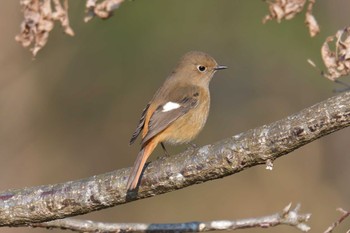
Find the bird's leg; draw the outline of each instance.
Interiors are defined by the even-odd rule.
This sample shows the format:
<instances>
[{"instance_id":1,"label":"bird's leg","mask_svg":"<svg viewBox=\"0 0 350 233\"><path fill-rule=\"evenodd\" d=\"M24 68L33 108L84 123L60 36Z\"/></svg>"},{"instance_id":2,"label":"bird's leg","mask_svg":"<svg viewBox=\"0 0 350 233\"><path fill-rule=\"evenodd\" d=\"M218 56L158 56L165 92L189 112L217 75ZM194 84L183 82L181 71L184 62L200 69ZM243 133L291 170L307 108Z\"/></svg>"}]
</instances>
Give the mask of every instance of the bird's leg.
<instances>
[{"instance_id":1,"label":"bird's leg","mask_svg":"<svg viewBox=\"0 0 350 233\"><path fill-rule=\"evenodd\" d=\"M198 148L198 145L194 143L188 143L187 146L188 144L187 150L194 150Z\"/></svg>"},{"instance_id":2,"label":"bird's leg","mask_svg":"<svg viewBox=\"0 0 350 233\"><path fill-rule=\"evenodd\" d=\"M160 142L162 149L163 147L164 154L165 156L169 156L169 154L166 149L164 144L163 143L162 141L161 144Z\"/></svg>"},{"instance_id":3,"label":"bird's leg","mask_svg":"<svg viewBox=\"0 0 350 233\"><path fill-rule=\"evenodd\" d=\"M339 80L335 80L333 81L344 86L346 87L342 89L335 89L334 91L335 93L339 93L343 92L348 91L350 90L350 85L346 83Z\"/></svg>"}]
</instances>

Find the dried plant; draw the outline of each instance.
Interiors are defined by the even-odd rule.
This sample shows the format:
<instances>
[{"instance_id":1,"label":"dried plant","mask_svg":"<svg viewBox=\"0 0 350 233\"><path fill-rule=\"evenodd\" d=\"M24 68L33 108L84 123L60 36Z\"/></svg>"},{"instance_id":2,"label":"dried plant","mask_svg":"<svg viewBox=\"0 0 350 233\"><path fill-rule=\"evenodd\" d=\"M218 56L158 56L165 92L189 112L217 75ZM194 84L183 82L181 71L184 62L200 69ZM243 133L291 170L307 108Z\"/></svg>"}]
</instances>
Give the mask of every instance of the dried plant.
<instances>
[{"instance_id":1,"label":"dried plant","mask_svg":"<svg viewBox=\"0 0 350 233\"><path fill-rule=\"evenodd\" d=\"M266 15L263 19L263 23L266 23L267 21L275 19L279 24L283 19L288 20L292 19L292 18L303 10L307 0L276 0L274 1L266 1L269 5L269 15ZM319 33L320 29L316 20L312 13L313 6L316 0L309 0L307 9L305 17L305 22L309 29L310 35L312 38Z\"/></svg>"},{"instance_id":2,"label":"dried plant","mask_svg":"<svg viewBox=\"0 0 350 233\"><path fill-rule=\"evenodd\" d=\"M65 33L71 36L74 36L74 32L69 23L68 8L68 0L20 0L20 4L23 12L24 18L21 24L21 29L19 34L15 37L16 41L20 42L24 48L25 47L33 46L30 49L34 57L46 45L50 32L54 27L54 22L59 21ZM85 22L89 21L95 16L102 18L109 18L112 14L113 10L117 9L124 0L105 0L97 3L97 0L87 0L86 7L87 16L85 18Z\"/></svg>"},{"instance_id":3,"label":"dried plant","mask_svg":"<svg viewBox=\"0 0 350 233\"><path fill-rule=\"evenodd\" d=\"M349 75L350 71L350 27L346 27L345 29L340 30L333 36L328 37L324 43L321 49L322 58L327 69L327 71L323 73L325 77L333 81L339 78L339 77ZM331 42L334 42L334 47L335 47L334 51L331 50L330 45Z\"/></svg>"},{"instance_id":4,"label":"dried plant","mask_svg":"<svg viewBox=\"0 0 350 233\"><path fill-rule=\"evenodd\" d=\"M46 45L48 39L49 33L54 27L54 21L60 21L65 33L72 36L74 35L74 31L72 29L69 24L69 20L67 11L68 9L68 5L67 0L63 0L63 6L59 0L53 0L53 7L50 0L21 0L20 2L24 16L24 19L21 25L21 33L14 38L19 42L25 47L32 45L31 51L34 56Z\"/></svg>"},{"instance_id":5,"label":"dried plant","mask_svg":"<svg viewBox=\"0 0 350 233\"><path fill-rule=\"evenodd\" d=\"M124 2L124 0L107 0L100 2L102 3L97 3L96 4L97 0L87 0L86 5L86 9L87 15L84 19L85 22L87 22L91 20L94 16L97 16L103 19L109 18L112 14L115 9L119 8L120 4Z\"/></svg>"}]
</instances>

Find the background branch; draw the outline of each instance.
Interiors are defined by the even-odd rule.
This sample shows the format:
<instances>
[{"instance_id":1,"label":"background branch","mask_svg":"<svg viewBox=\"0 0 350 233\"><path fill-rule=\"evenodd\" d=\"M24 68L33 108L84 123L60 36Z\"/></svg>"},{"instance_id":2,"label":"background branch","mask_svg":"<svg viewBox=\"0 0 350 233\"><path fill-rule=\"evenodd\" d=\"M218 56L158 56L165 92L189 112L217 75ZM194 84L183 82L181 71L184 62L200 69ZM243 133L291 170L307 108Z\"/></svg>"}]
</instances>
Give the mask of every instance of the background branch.
<instances>
[{"instance_id":1,"label":"background branch","mask_svg":"<svg viewBox=\"0 0 350 233\"><path fill-rule=\"evenodd\" d=\"M277 213L269 216L229 221L231 220L223 220L204 222L191 222L183 223L161 224L155 224L133 223L125 224L94 222L67 218L69 219L56 220L48 222L30 224L29 226L35 227L52 228L56 228L82 232L106 232L104 233L113 232L146 232L150 233L155 232L204 232L211 231L234 230L250 228L265 228L283 225L293 226L300 230L306 232L311 228L306 223L311 215L309 214L299 214L300 205L297 205L295 209L291 209L291 204L288 204L281 213Z\"/></svg>"},{"instance_id":2,"label":"background branch","mask_svg":"<svg viewBox=\"0 0 350 233\"><path fill-rule=\"evenodd\" d=\"M234 174L250 167L268 162L270 167L273 160L321 137L350 125L350 91L333 97L279 121L269 124L200 148L186 151L175 156L162 157L147 165L141 180L140 188L137 193L126 193L125 185L130 169L122 169L112 172L80 180L59 184L5 191L0 193L0 226L13 226L46 221L82 214L139 199L153 196L183 188L195 184Z\"/></svg>"},{"instance_id":3,"label":"background branch","mask_svg":"<svg viewBox=\"0 0 350 233\"><path fill-rule=\"evenodd\" d=\"M341 208L336 209L342 214L338 220L333 223L328 227L324 233L329 233L333 232L333 230L345 220L350 214L350 212L345 210ZM349 230L346 232L349 232L350 228Z\"/></svg>"}]
</instances>

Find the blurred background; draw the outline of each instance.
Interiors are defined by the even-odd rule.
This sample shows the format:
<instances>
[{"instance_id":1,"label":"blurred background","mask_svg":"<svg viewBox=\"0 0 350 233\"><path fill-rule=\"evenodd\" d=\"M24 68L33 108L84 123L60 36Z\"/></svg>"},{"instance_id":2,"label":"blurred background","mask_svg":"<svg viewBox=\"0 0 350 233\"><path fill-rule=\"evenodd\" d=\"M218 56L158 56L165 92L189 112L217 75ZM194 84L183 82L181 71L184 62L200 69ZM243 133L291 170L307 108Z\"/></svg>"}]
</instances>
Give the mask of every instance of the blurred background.
<instances>
[{"instance_id":1,"label":"blurred background","mask_svg":"<svg viewBox=\"0 0 350 233\"><path fill-rule=\"evenodd\" d=\"M47 46L33 59L31 54L14 40L22 18L19 1L8 0L3 2L0 11L0 29L2 33L0 40L0 190L56 183L83 178L132 165L139 149L138 144L129 148L128 141L136 126L143 108L183 54L191 50L200 50L209 53L221 64L227 65L230 69L218 73L211 83L212 102L210 115L205 128L195 142L199 145L205 145L256 127L273 122L333 96L333 90L338 87L323 77L305 61L310 58L323 69L319 50L326 37L349 24L350 1L337 0L316 2L314 13L321 27L321 33L315 38L311 38L304 24L304 14L299 15L291 21L261 23L263 17L268 13L267 4L262 1L203 0L181 1L162 0L144 1L126 1L109 20L94 19L87 24L83 22L85 1L69 1L70 21L77 36L71 37L64 35L58 23L50 36ZM339 215L335 208L350 209L350 188L348 180L350 159L348 147L350 128L332 134L305 146L275 161L273 171L267 171L264 166L255 167L230 177L193 186L185 189L78 217L97 221L116 222L145 222L152 223L245 218L271 214L280 210L290 202L302 204L302 212L312 212L310 223L313 232L323 232ZM247 230L251 232L298 232L293 227L282 226L276 228ZM49 231L45 229L13 228L2 228L1 232L10 233L27 232L38 233ZM168 150L172 155L184 150L185 146L169 146ZM350 219L337 228L337 232L345 232L350 226ZM158 147L152 159L162 154Z\"/></svg>"}]
</instances>

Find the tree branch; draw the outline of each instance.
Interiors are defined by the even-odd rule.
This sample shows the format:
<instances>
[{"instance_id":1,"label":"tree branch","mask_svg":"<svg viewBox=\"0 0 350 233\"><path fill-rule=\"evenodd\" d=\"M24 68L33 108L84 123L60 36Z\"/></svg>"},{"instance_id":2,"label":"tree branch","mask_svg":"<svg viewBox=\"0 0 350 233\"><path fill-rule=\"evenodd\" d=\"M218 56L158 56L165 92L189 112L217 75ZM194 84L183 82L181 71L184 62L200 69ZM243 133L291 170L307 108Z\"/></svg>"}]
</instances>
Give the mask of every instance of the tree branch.
<instances>
[{"instance_id":1,"label":"tree branch","mask_svg":"<svg viewBox=\"0 0 350 233\"><path fill-rule=\"evenodd\" d=\"M336 209L343 214L341 216L341 217L326 229L327 230L323 232L325 233L329 233L333 232L334 229L339 225L349 216L350 216L350 212L345 210L341 208ZM350 230L350 229L347 231L348 233Z\"/></svg>"},{"instance_id":2,"label":"tree branch","mask_svg":"<svg viewBox=\"0 0 350 233\"><path fill-rule=\"evenodd\" d=\"M126 168L80 180L59 184L11 190L0 192L0 226L13 226L31 223L48 221L86 213L140 199L149 197L169 192L195 184L200 183L234 174L250 167L268 162L269 168L275 159L319 138L350 125L350 91L333 97L279 121L259 127L201 148L189 150L174 156L162 157L149 164L145 169L138 192L134 193L126 193L125 185L129 174L129 168Z\"/></svg>"},{"instance_id":3,"label":"tree branch","mask_svg":"<svg viewBox=\"0 0 350 233\"><path fill-rule=\"evenodd\" d=\"M283 225L293 226L300 230L306 232L311 228L306 223L311 215L309 214L299 214L300 205L297 205L295 209L291 210L291 204L287 205L281 213L278 213L268 216L230 221L231 220L224 220L204 222L191 222L183 223L161 224L155 224L133 223L125 224L96 222L67 218L69 219L56 220L48 222L30 224L29 226L35 227L52 228L56 228L81 232L102 232L106 233L113 232L122 232L126 233L131 232L145 232L149 233L156 232L165 232L169 233L174 232L204 232L211 231L234 230L250 228L265 228Z\"/></svg>"}]
</instances>

